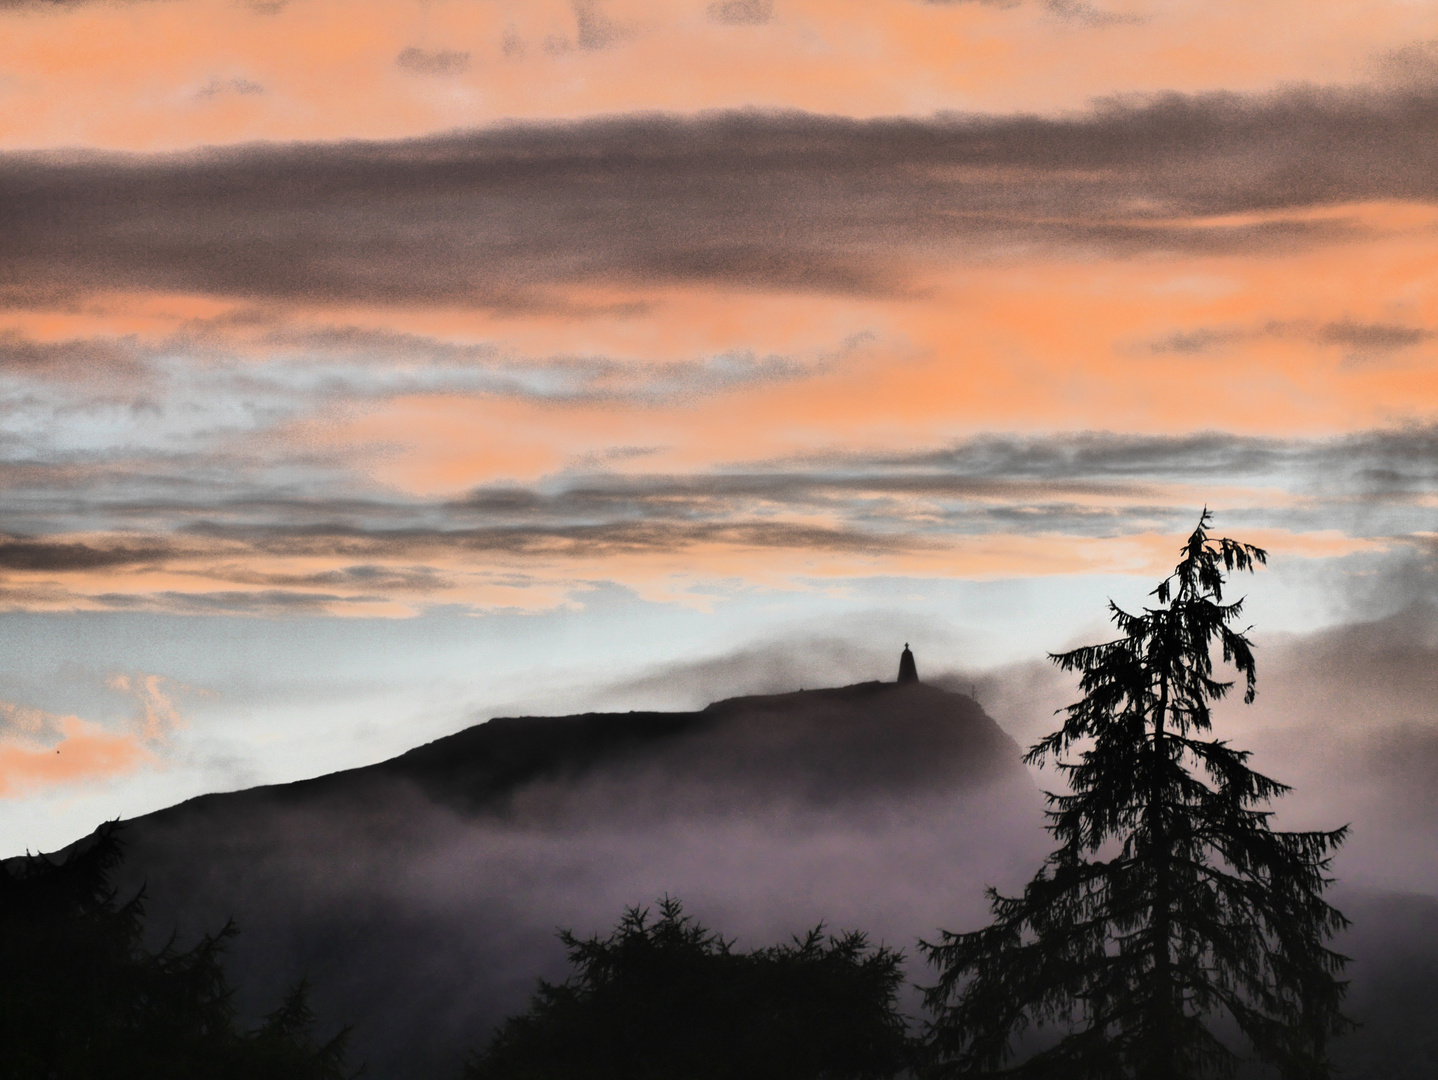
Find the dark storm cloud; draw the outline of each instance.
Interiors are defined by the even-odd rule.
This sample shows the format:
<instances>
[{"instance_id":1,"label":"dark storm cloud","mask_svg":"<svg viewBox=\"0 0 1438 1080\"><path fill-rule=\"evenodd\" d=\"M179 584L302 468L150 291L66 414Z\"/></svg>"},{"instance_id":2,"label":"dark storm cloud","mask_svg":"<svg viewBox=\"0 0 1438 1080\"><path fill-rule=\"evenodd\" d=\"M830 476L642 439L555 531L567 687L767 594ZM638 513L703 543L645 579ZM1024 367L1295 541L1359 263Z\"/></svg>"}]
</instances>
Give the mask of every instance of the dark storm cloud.
<instances>
[{"instance_id":1,"label":"dark storm cloud","mask_svg":"<svg viewBox=\"0 0 1438 1080\"><path fill-rule=\"evenodd\" d=\"M400 302L463 301L515 310L542 304L553 287L576 282L707 282L747 287L888 295L912 288L917 262L936 255L1014 253L1055 247L1114 253L1265 250L1359 235L1363 227L1340 216L1315 221L1283 212L1385 198L1427 200L1438 196L1438 94L1304 90L1261 96L1222 94L1110 101L1086 114L1057 118L1026 116L863 121L801 114L731 113L695 117L637 116L509 128L397 142L250 146L163 156L9 154L0 159L0 223L7 257L0 271L0 292L12 302L120 288L193 291L257 299ZM1205 222L1216 215L1248 215L1243 221Z\"/></svg>"}]
</instances>

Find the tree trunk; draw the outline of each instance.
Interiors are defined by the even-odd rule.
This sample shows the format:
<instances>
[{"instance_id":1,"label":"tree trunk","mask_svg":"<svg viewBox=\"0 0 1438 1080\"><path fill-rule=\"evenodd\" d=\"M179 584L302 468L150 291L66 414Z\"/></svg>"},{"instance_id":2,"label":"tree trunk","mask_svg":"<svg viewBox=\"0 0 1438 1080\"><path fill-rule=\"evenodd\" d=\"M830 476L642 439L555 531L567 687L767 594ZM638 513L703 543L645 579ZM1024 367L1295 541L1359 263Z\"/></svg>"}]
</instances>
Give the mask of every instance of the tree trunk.
<instances>
[{"instance_id":1,"label":"tree trunk","mask_svg":"<svg viewBox=\"0 0 1438 1080\"><path fill-rule=\"evenodd\" d=\"M1172 931L1172 886L1170 873L1171 851L1164 811L1163 773L1166 763L1166 716L1169 703L1169 677L1165 670L1160 677L1160 695L1154 714L1152 757L1146 813L1152 847L1151 856L1155 877L1151 917L1152 981L1148 1038L1151 1042L1146 1066L1141 1072L1142 1080L1181 1080L1174 1073L1174 1050L1178 1029L1176 1021L1178 1006L1170 947Z\"/></svg>"}]
</instances>

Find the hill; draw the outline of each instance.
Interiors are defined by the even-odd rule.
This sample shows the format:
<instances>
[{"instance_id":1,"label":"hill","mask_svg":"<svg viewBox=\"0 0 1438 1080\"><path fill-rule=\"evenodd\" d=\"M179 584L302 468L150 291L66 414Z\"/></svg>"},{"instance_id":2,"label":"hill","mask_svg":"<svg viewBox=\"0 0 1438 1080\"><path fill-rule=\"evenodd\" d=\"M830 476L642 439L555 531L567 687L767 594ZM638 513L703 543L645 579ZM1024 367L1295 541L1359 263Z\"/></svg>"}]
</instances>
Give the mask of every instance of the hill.
<instances>
[{"instance_id":1,"label":"hill","mask_svg":"<svg viewBox=\"0 0 1438 1080\"><path fill-rule=\"evenodd\" d=\"M972 699L921 683L876 683L732 699L687 713L642 712L494 719L376 765L294 783L201 797L127 823L127 884L147 883L152 933L194 935L234 914L242 930L231 965L244 1009L270 1002L282 985L307 973L322 1017L355 1024L354 1054L377 1078L446 1076L502 1015L523 1006L537 976L563 974L555 926L607 930L623 907L671 893L707 922L751 945L777 941L826 919L834 928L861 928L902 948L937 925L982 920L982 886L1019 882L1044 851L1038 792L1020 761L1020 749Z\"/></svg>"}]
</instances>

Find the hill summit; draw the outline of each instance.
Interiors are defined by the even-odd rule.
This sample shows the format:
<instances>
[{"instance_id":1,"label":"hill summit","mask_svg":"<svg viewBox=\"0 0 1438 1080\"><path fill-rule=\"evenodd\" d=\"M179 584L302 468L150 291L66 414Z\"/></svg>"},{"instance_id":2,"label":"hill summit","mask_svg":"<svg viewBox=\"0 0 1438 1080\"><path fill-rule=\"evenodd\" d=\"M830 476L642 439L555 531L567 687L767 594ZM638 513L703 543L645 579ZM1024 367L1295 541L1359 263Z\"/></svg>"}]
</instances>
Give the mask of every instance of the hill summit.
<instances>
[{"instance_id":1,"label":"hill summit","mask_svg":"<svg viewBox=\"0 0 1438 1080\"><path fill-rule=\"evenodd\" d=\"M634 712L492 719L373 766L288 784L203 796L125 824L130 886L146 881L151 925L193 936L235 915L241 929L232 961L242 1009L307 975L321 1016L355 1024L353 1052L380 1079L452 1075L466 1050L482 1044L489 1025L525 1004L536 976L560 975L555 926L586 932L610 926L624 907L674 895L704 919L754 943L780 941L825 919L903 945L964 909L982 910L982 889L1011 860L1037 858L1039 799L1014 743L972 699L913 679L727 699L694 712Z\"/></svg>"}]
</instances>

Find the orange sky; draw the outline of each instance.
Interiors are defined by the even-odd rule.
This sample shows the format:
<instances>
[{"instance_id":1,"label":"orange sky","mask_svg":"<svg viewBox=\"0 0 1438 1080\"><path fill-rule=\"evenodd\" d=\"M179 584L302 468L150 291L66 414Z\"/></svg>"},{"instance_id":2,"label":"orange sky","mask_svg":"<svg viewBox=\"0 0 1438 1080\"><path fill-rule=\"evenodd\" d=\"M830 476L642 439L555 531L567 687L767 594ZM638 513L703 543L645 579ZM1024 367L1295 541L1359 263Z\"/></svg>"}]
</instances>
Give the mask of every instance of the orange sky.
<instances>
[{"instance_id":1,"label":"orange sky","mask_svg":"<svg viewBox=\"0 0 1438 1080\"><path fill-rule=\"evenodd\" d=\"M0 347L0 619L44 618L53 661L1 671L0 793L12 799L169 766L171 738L199 763L225 715L224 754L270 776L292 735L235 735L299 708L256 689L295 658L224 650L156 666L175 640L245 620L415 623L456 611L482 618L574 619L597 639L680 608L693 639L728 648L742 607L756 634L832 610L904 619L884 581L911 582L930 626L975 634L980 613L944 614L944 589L989 587L990 616L1051 629L1027 582L1154 576L1202 507L1329 590L1331 612L1432 560L1438 352L1438 6L1394 0L1025 0L1021 2L502 0L120 0L0 5ZM79 642L107 618L132 619L148 653ZM334 686L376 732L391 722L354 679ZM423 653L420 628L409 645L385 647L398 686ZM681 645L659 630L626 663L657 665ZM1292 630L1319 608L1291 590L1275 602ZM29 710L61 719L37 734L7 721Z\"/></svg>"},{"instance_id":2,"label":"orange sky","mask_svg":"<svg viewBox=\"0 0 1438 1080\"><path fill-rule=\"evenodd\" d=\"M388 138L503 121L657 109L685 111L758 105L854 115L925 114L938 110L999 112L1080 108L1097 96L1161 91L1254 91L1294 82L1335 83L1405 75L1414 64L1413 47L1438 37L1438 13L1425 3L1338 0L1115 0L1099 3L923 3L916 0L774 0L764 23L717 22L707 2L505 0L293 0L282 5L223 0L139 0L128 3L19 6L0 15L7 46L0 70L0 145L13 147L94 146L145 149L258 139ZM401 66L396 60L406 48L449 59Z\"/></svg>"}]
</instances>

